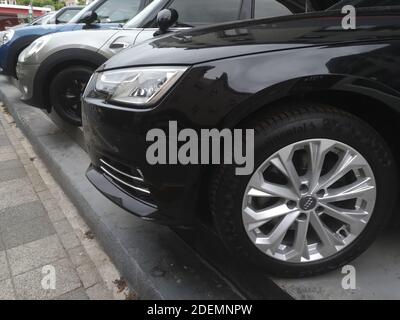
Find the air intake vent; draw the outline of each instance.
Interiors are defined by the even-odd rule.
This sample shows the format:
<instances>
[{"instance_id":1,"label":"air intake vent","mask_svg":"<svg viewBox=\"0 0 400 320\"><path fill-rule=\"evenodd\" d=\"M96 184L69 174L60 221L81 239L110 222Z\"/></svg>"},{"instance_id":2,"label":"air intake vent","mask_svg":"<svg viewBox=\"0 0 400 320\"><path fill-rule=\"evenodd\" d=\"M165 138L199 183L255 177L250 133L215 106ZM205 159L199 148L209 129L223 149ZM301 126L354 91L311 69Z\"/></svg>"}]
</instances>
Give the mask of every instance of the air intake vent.
<instances>
[{"instance_id":1,"label":"air intake vent","mask_svg":"<svg viewBox=\"0 0 400 320\"><path fill-rule=\"evenodd\" d=\"M105 176L121 189L133 197L138 198L145 201L150 204L154 204L151 200L151 193L149 189L144 180L144 178L140 170L138 169L129 168L125 166L109 160L104 158L100 160L100 168L104 176Z\"/></svg>"}]
</instances>

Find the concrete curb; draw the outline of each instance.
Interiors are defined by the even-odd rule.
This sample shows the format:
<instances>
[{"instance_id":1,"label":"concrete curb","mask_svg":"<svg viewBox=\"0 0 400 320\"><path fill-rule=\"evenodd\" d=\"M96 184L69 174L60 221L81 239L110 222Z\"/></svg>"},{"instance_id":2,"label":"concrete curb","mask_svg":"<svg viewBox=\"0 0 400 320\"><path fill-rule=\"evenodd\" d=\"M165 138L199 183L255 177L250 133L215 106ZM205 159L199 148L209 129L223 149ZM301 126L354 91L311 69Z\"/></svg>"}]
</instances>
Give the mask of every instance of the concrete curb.
<instances>
[{"instance_id":1,"label":"concrete curb","mask_svg":"<svg viewBox=\"0 0 400 320\"><path fill-rule=\"evenodd\" d=\"M35 150L45 163L50 171L76 206L120 272L130 285L139 295L140 299L241 299L245 298L231 284L214 270L174 233L168 228L141 221L118 207L101 195L85 178L85 173L90 161L84 150L78 144L58 126L44 113L40 110L27 106L19 100L20 93L10 82L7 78L0 76L0 98L14 118L17 124L28 138ZM79 136L79 132L72 131L72 135Z\"/></svg>"}]
</instances>

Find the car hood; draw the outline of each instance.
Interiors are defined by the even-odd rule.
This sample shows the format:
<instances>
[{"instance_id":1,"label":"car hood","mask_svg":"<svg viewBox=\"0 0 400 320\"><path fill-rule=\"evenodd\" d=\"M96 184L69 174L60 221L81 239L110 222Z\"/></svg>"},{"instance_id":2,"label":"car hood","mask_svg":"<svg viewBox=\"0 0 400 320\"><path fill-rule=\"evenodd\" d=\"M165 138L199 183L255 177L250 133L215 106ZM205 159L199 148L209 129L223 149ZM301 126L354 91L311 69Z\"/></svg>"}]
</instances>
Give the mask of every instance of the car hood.
<instances>
[{"instance_id":1,"label":"car hood","mask_svg":"<svg viewBox=\"0 0 400 320\"><path fill-rule=\"evenodd\" d=\"M55 24L51 24L47 25L44 25L26 26L19 28L15 29L15 33L17 36L36 35L45 35L51 33L65 31L73 30L76 26L77 25L71 25L63 24L65 25Z\"/></svg>"},{"instance_id":2,"label":"car hood","mask_svg":"<svg viewBox=\"0 0 400 320\"><path fill-rule=\"evenodd\" d=\"M266 52L339 43L378 40L400 36L400 31L393 28L398 22L400 12L386 11L379 12L359 9L357 13L357 30L344 30L342 26L343 15L338 11L303 14L262 20L250 20L232 23L217 25L211 27L194 29L157 38L126 50L113 57L102 66L102 70L139 65L155 65L166 64L191 65L208 61Z\"/></svg>"}]
</instances>

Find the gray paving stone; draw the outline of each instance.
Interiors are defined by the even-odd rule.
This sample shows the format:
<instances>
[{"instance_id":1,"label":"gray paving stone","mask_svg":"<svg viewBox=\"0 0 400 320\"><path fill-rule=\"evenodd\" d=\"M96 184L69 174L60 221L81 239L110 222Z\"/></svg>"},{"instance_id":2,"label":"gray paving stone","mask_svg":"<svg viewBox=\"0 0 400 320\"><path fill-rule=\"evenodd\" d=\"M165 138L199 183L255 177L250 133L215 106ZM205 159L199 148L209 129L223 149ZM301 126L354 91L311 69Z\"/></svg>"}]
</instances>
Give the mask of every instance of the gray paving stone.
<instances>
[{"instance_id":1,"label":"gray paving stone","mask_svg":"<svg viewBox=\"0 0 400 320\"><path fill-rule=\"evenodd\" d=\"M45 200L44 199L43 204L47 211L55 210L55 209L59 208L57 203L55 199L48 199L50 200Z\"/></svg>"},{"instance_id":2,"label":"gray paving stone","mask_svg":"<svg viewBox=\"0 0 400 320\"><path fill-rule=\"evenodd\" d=\"M77 272L85 288L89 288L97 283L101 282L101 278L94 264L90 263L77 267Z\"/></svg>"},{"instance_id":3,"label":"gray paving stone","mask_svg":"<svg viewBox=\"0 0 400 320\"><path fill-rule=\"evenodd\" d=\"M48 215L49 217L52 222L56 222L61 220L65 218L64 214L63 213L60 209L55 209L50 211L49 210Z\"/></svg>"},{"instance_id":4,"label":"gray paving stone","mask_svg":"<svg viewBox=\"0 0 400 320\"><path fill-rule=\"evenodd\" d=\"M58 297L57 296L57 300L89 300L89 298L84 288L79 288L75 290L67 293Z\"/></svg>"},{"instance_id":5,"label":"gray paving stone","mask_svg":"<svg viewBox=\"0 0 400 320\"><path fill-rule=\"evenodd\" d=\"M53 199L53 197L50 191L49 190L45 190L45 191L38 192L38 194L39 198L43 201L51 199Z\"/></svg>"},{"instance_id":6,"label":"gray paving stone","mask_svg":"<svg viewBox=\"0 0 400 320\"><path fill-rule=\"evenodd\" d=\"M0 210L7 208L34 201L38 199L32 187L29 182L29 177L20 179L12 180L4 182L0 182Z\"/></svg>"},{"instance_id":7,"label":"gray paving stone","mask_svg":"<svg viewBox=\"0 0 400 320\"><path fill-rule=\"evenodd\" d=\"M0 146L5 146L10 145L10 142L6 135L2 134L4 135L0 135Z\"/></svg>"},{"instance_id":8,"label":"gray paving stone","mask_svg":"<svg viewBox=\"0 0 400 320\"><path fill-rule=\"evenodd\" d=\"M0 170L9 169L11 169L19 167L23 167L22 163L18 160L10 160L6 161L1 161L0 164Z\"/></svg>"},{"instance_id":9,"label":"gray paving stone","mask_svg":"<svg viewBox=\"0 0 400 320\"><path fill-rule=\"evenodd\" d=\"M32 242L7 250L10 267L12 275L17 275L41 266L48 264L66 257L66 253L56 235Z\"/></svg>"},{"instance_id":10,"label":"gray paving stone","mask_svg":"<svg viewBox=\"0 0 400 320\"><path fill-rule=\"evenodd\" d=\"M1 238L0 236L0 251L1 251L5 250L5 247Z\"/></svg>"},{"instance_id":11,"label":"gray paving stone","mask_svg":"<svg viewBox=\"0 0 400 320\"><path fill-rule=\"evenodd\" d=\"M7 181L22 178L26 176L26 172L24 168L22 167L16 167L18 168L6 169L0 170L0 182L5 181Z\"/></svg>"},{"instance_id":12,"label":"gray paving stone","mask_svg":"<svg viewBox=\"0 0 400 320\"><path fill-rule=\"evenodd\" d=\"M59 235L67 233L73 232L73 228L72 227L68 221L68 220L64 218L64 219L61 220L54 223L54 227Z\"/></svg>"},{"instance_id":13,"label":"gray paving stone","mask_svg":"<svg viewBox=\"0 0 400 320\"><path fill-rule=\"evenodd\" d=\"M92 262L85 249L81 246L67 250L68 253L73 264L77 267L82 265L91 263Z\"/></svg>"},{"instance_id":14,"label":"gray paving stone","mask_svg":"<svg viewBox=\"0 0 400 320\"><path fill-rule=\"evenodd\" d=\"M0 281L0 300L15 300L15 293L13 288L11 279L5 279L7 280Z\"/></svg>"},{"instance_id":15,"label":"gray paving stone","mask_svg":"<svg viewBox=\"0 0 400 320\"><path fill-rule=\"evenodd\" d=\"M87 296L88 294L90 300L108 300L112 299L112 297L110 293L107 289L104 284L100 283L102 284L97 284L87 289L86 288Z\"/></svg>"},{"instance_id":16,"label":"gray paving stone","mask_svg":"<svg viewBox=\"0 0 400 320\"><path fill-rule=\"evenodd\" d=\"M19 275L14 278L15 288L17 297L21 299L32 299L39 300L48 299L53 299L81 287L81 282L73 266L66 258L49 264L49 265L54 267L56 278L55 289L44 289L42 285L42 281L45 276L48 275L42 267L37 268L33 270Z\"/></svg>"},{"instance_id":17,"label":"gray paving stone","mask_svg":"<svg viewBox=\"0 0 400 320\"><path fill-rule=\"evenodd\" d=\"M12 146L1 146L0 149L0 155L2 154L6 154L15 152Z\"/></svg>"},{"instance_id":18,"label":"gray paving stone","mask_svg":"<svg viewBox=\"0 0 400 320\"><path fill-rule=\"evenodd\" d=\"M42 181L38 181L38 182L33 181L32 183L35 191L37 192L44 191L48 188L47 187L46 184Z\"/></svg>"},{"instance_id":19,"label":"gray paving stone","mask_svg":"<svg viewBox=\"0 0 400 320\"><path fill-rule=\"evenodd\" d=\"M0 251L0 281L4 280L10 277L10 275L8 267L7 258L6 260L6 255L5 251Z\"/></svg>"},{"instance_id":20,"label":"gray paving stone","mask_svg":"<svg viewBox=\"0 0 400 320\"><path fill-rule=\"evenodd\" d=\"M47 187L44 182L41 176L37 173L38 174L32 174L30 177L32 184L35 188L35 191L39 193L47 190ZM39 191L39 187L41 188Z\"/></svg>"},{"instance_id":21,"label":"gray paving stone","mask_svg":"<svg viewBox=\"0 0 400 320\"><path fill-rule=\"evenodd\" d=\"M50 220L46 215L42 217L38 217L23 223L19 223L14 225L10 227L6 227L2 232L2 236L5 247L9 249L34 241L45 238L52 235L56 233L56 232Z\"/></svg>"},{"instance_id":22,"label":"gray paving stone","mask_svg":"<svg viewBox=\"0 0 400 320\"><path fill-rule=\"evenodd\" d=\"M69 232L71 233L62 234L60 235L60 239L65 249L69 249L80 246L81 244L74 232Z\"/></svg>"},{"instance_id":23,"label":"gray paving stone","mask_svg":"<svg viewBox=\"0 0 400 320\"><path fill-rule=\"evenodd\" d=\"M46 217L46 211L40 201L35 201L33 202L25 203L20 205L4 209L0 211L0 231L4 230L11 227L19 225L33 219L40 217Z\"/></svg>"},{"instance_id":24,"label":"gray paving stone","mask_svg":"<svg viewBox=\"0 0 400 320\"><path fill-rule=\"evenodd\" d=\"M0 162L5 161L13 160L17 160L18 158L17 154L14 152L8 152L6 153L0 153Z\"/></svg>"}]
</instances>

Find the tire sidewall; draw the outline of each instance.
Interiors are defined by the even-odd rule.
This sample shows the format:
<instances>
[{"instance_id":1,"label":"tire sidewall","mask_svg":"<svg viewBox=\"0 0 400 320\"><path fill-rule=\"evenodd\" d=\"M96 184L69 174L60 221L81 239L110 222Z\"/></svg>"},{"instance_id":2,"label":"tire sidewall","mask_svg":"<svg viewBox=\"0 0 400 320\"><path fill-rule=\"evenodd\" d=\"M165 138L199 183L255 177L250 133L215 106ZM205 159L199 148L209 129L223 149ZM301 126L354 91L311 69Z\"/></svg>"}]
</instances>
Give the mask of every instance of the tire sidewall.
<instances>
[{"instance_id":1,"label":"tire sidewall","mask_svg":"<svg viewBox=\"0 0 400 320\"><path fill-rule=\"evenodd\" d=\"M59 98L60 89L66 86L68 82L77 79L81 79L89 81L90 77L93 73L94 69L88 67L82 66L78 66L74 67L70 67L60 72L56 75L51 83L50 88L50 98L51 104L57 114L65 121L75 126L82 126L82 120L72 116L67 112L65 110Z\"/></svg>"}]
</instances>

